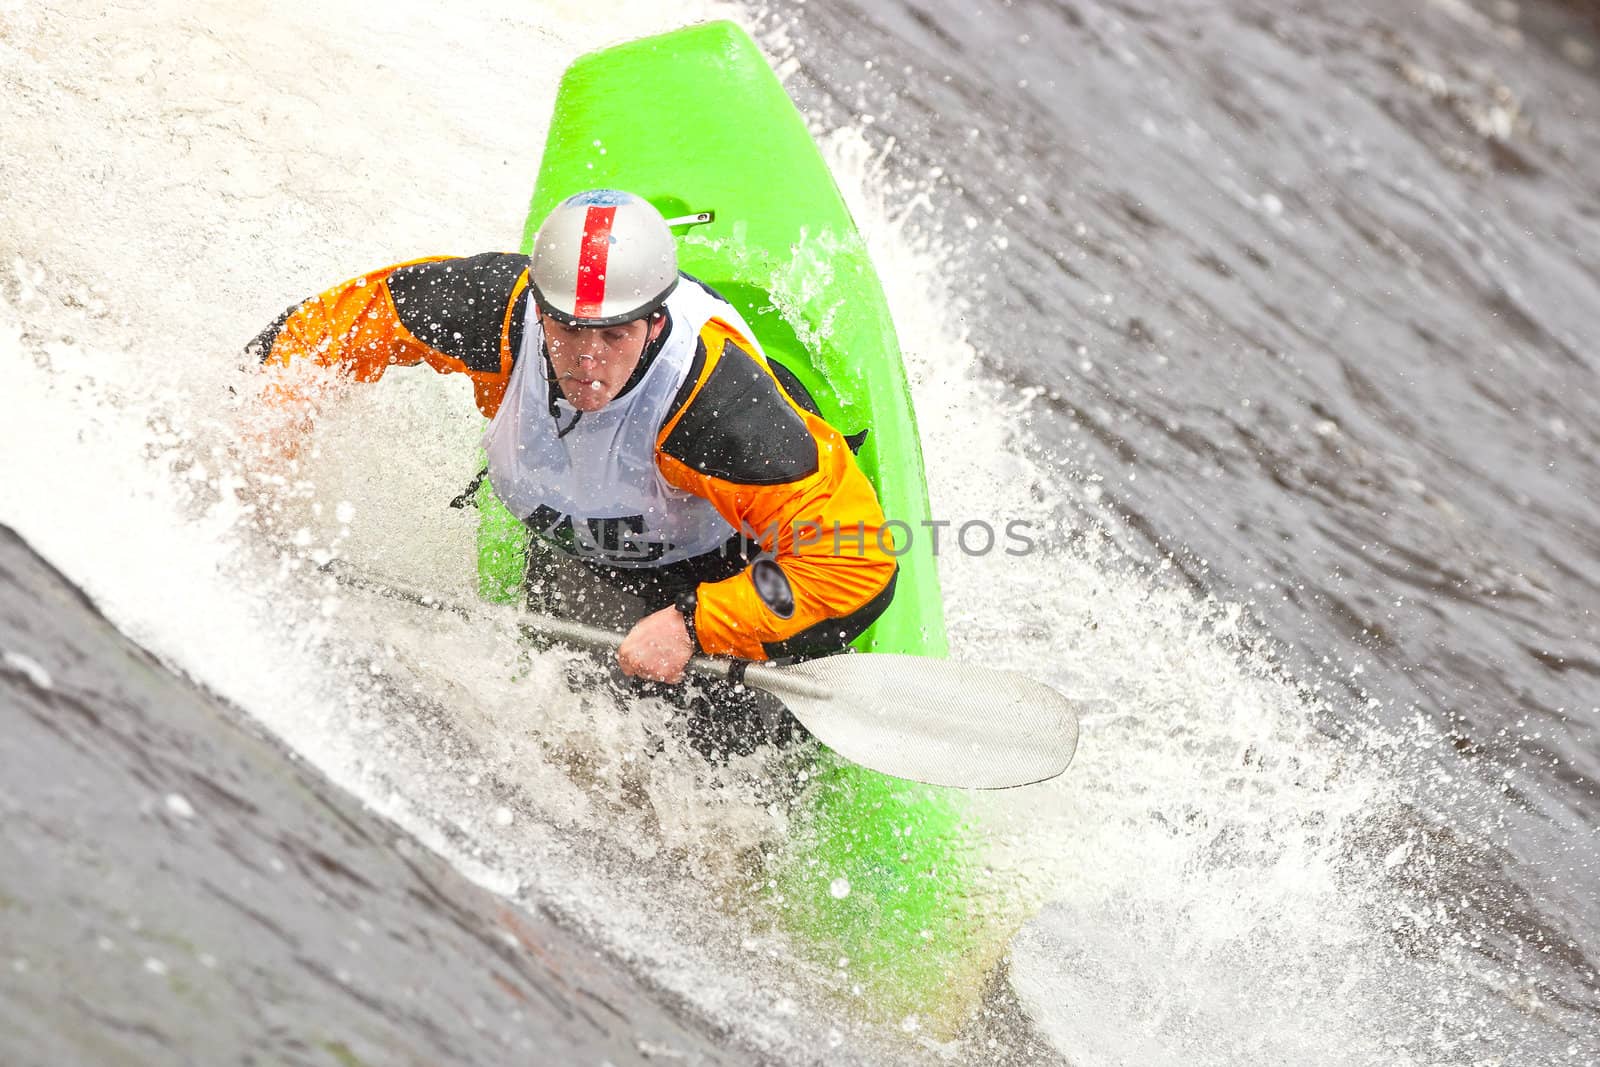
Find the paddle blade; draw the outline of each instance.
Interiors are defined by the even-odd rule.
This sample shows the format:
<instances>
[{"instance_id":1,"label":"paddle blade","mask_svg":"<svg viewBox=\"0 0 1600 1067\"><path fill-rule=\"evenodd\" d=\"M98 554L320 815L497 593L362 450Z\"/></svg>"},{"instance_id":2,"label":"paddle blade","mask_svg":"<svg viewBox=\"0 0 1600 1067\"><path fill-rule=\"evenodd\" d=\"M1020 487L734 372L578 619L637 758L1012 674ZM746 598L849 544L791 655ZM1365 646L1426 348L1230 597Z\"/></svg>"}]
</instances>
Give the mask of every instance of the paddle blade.
<instances>
[{"instance_id":1,"label":"paddle blade","mask_svg":"<svg viewBox=\"0 0 1600 1067\"><path fill-rule=\"evenodd\" d=\"M744 680L779 696L799 721L824 744L846 758L886 774L925 783L966 788L1009 788L1046 780L1063 773L1074 755L1078 737L1077 715L1071 703L1058 692L1025 676L956 662L893 654L849 654L821 658L783 667L750 666Z\"/></svg>"}]
</instances>

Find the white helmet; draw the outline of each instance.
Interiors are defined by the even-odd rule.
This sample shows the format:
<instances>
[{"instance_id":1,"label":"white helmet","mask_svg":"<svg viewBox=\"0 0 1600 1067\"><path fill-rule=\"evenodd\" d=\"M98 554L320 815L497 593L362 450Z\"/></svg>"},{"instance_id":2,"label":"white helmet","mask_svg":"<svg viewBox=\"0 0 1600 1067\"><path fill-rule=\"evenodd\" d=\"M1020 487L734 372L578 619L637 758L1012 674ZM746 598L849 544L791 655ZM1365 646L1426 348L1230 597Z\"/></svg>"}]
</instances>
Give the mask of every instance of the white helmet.
<instances>
[{"instance_id":1,"label":"white helmet","mask_svg":"<svg viewBox=\"0 0 1600 1067\"><path fill-rule=\"evenodd\" d=\"M642 318L658 309L678 282L675 242L667 223L654 206L642 198L619 190L601 189L580 193L559 203L545 219L534 238L529 277L533 294L542 311L569 325L590 327L613 325Z\"/></svg>"}]
</instances>

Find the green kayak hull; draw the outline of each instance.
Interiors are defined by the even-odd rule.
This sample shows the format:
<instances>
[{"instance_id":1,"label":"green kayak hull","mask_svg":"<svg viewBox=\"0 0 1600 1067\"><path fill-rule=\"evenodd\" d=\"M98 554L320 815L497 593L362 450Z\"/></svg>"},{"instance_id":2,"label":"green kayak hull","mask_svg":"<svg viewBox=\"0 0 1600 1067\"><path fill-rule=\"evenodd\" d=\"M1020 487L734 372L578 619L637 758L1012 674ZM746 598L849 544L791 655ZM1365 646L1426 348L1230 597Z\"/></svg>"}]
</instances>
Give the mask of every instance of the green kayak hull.
<instances>
[{"instance_id":1,"label":"green kayak hull","mask_svg":"<svg viewBox=\"0 0 1600 1067\"><path fill-rule=\"evenodd\" d=\"M539 223L559 201L585 188L614 187L646 197L669 218L712 211L713 221L678 229L680 267L717 290L743 313L766 352L800 377L828 421L847 435L869 430L857 457L889 516L920 533L929 513L923 455L903 363L883 290L852 217L802 118L752 39L732 22L715 22L605 49L574 61L561 81L522 244L526 253ZM796 951L814 962L871 1017L899 1019L915 1014L936 1030L950 1028L972 1005L1003 947L978 884L981 864L963 822L964 794L889 778L824 754L801 797L785 849L773 857L755 906L774 917ZM856 643L860 650L943 657L948 648L936 563L926 538L915 538L901 565L895 598L885 614ZM484 488L480 541L480 586L491 600L512 597L520 581L524 530Z\"/></svg>"}]
</instances>

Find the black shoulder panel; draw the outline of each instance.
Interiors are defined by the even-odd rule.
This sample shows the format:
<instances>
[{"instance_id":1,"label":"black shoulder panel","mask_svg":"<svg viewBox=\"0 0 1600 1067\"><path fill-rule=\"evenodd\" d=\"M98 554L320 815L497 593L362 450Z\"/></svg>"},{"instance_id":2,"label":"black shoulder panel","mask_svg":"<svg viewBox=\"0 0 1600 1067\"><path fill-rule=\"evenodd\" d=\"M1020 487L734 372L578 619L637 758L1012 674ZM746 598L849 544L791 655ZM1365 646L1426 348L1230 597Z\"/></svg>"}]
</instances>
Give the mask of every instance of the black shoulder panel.
<instances>
[{"instance_id":1,"label":"black shoulder panel","mask_svg":"<svg viewBox=\"0 0 1600 1067\"><path fill-rule=\"evenodd\" d=\"M820 409L815 400L800 380L791 370L769 355L767 359L768 365L777 379L789 396L793 400L802 408L812 414L821 417Z\"/></svg>"},{"instance_id":2,"label":"black shoulder panel","mask_svg":"<svg viewBox=\"0 0 1600 1067\"><path fill-rule=\"evenodd\" d=\"M718 363L663 444L663 451L701 473L736 483L750 485L775 485L806 477L819 469L817 445L799 414L784 399L775 382L747 352L728 339Z\"/></svg>"},{"instance_id":3,"label":"black shoulder panel","mask_svg":"<svg viewBox=\"0 0 1600 1067\"><path fill-rule=\"evenodd\" d=\"M487 253L479 255L410 265L393 271L388 278L389 293L401 322L420 341L463 362L469 369L482 372L499 372L502 326L515 284L528 265L528 257L507 253Z\"/></svg>"},{"instance_id":4,"label":"black shoulder panel","mask_svg":"<svg viewBox=\"0 0 1600 1067\"><path fill-rule=\"evenodd\" d=\"M815 400L803 383L793 372L780 362L768 356L767 362L774 375L792 400L809 413L821 417L821 411ZM868 435L869 430L865 428L853 434L844 434L844 440L853 454L858 454Z\"/></svg>"}]
</instances>

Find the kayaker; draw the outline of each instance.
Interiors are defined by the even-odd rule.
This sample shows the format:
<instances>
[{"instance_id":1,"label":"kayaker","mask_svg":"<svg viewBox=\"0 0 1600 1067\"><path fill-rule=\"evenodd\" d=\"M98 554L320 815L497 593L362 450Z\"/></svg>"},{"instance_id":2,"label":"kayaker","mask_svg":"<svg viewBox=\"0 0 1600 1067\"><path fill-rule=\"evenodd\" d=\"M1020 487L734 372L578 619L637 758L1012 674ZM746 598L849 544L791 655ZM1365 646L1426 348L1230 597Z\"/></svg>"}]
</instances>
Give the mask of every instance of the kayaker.
<instances>
[{"instance_id":1,"label":"kayaker","mask_svg":"<svg viewBox=\"0 0 1600 1067\"><path fill-rule=\"evenodd\" d=\"M536 234L531 257L504 253L419 259L362 275L290 307L248 346L266 370L286 375L280 393L298 396L290 372L299 359L334 367L355 381L376 381L389 367L419 364L470 376L478 408L492 421L483 439L492 490L533 531L527 594L538 609L626 631L616 664L634 678L677 684L695 651L760 660L838 652L884 611L893 594L897 566L879 502L843 435L820 417L797 379L765 355L739 312L706 285L678 271L675 243L666 219L643 197L603 188L574 195L553 209Z\"/></svg>"}]
</instances>

